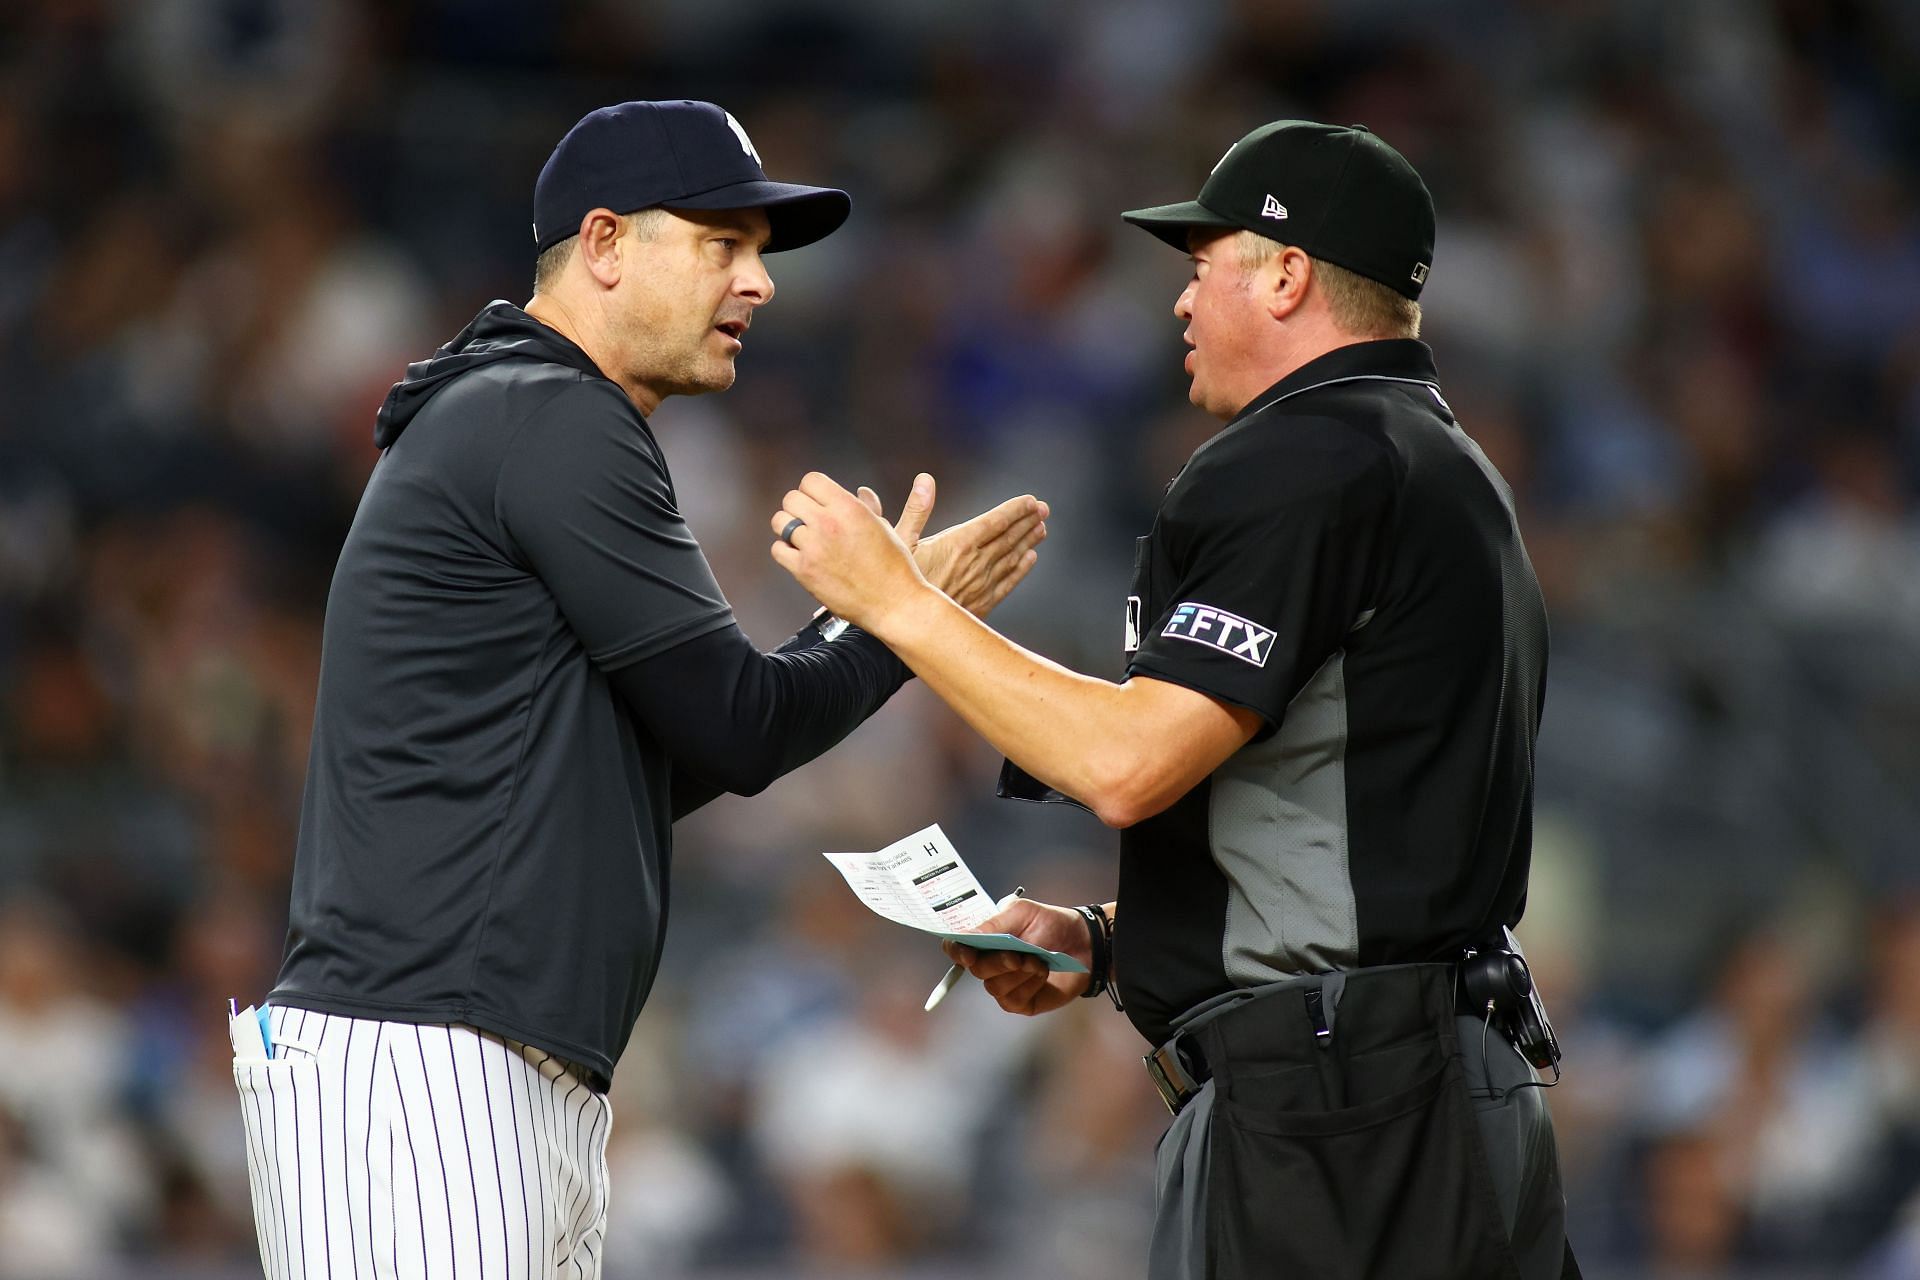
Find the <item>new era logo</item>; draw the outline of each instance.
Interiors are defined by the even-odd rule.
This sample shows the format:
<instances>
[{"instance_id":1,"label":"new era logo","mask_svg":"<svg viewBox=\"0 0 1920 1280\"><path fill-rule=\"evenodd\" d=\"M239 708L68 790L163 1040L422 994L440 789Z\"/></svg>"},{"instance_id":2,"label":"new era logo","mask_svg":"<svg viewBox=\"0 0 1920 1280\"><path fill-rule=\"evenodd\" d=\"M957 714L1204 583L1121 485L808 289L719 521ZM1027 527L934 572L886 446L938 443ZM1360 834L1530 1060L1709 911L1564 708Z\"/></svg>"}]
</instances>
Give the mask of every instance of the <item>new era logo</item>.
<instances>
[{"instance_id":1,"label":"new era logo","mask_svg":"<svg viewBox=\"0 0 1920 1280\"><path fill-rule=\"evenodd\" d=\"M1288 216L1288 211L1272 194L1266 194L1261 216L1284 221Z\"/></svg>"},{"instance_id":2,"label":"new era logo","mask_svg":"<svg viewBox=\"0 0 1920 1280\"><path fill-rule=\"evenodd\" d=\"M1423 284L1427 278L1429 270L1429 265L1422 263L1416 263L1411 274L1412 283Z\"/></svg>"},{"instance_id":3,"label":"new era logo","mask_svg":"<svg viewBox=\"0 0 1920 1280\"><path fill-rule=\"evenodd\" d=\"M1194 602L1186 602L1178 606L1162 631L1162 636L1182 639L1212 647L1258 667L1264 668L1276 633L1233 614Z\"/></svg>"}]
</instances>

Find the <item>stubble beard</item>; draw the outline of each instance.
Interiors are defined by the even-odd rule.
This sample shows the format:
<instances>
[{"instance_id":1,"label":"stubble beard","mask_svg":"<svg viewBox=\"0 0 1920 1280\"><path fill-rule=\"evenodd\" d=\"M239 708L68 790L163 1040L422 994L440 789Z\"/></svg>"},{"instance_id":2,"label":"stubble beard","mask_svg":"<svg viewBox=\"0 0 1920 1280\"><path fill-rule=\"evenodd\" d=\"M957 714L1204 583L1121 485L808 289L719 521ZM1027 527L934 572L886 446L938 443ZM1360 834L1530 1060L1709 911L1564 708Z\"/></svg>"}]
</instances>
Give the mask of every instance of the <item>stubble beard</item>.
<instances>
[{"instance_id":1,"label":"stubble beard","mask_svg":"<svg viewBox=\"0 0 1920 1280\"><path fill-rule=\"evenodd\" d=\"M630 353L627 362L630 379L658 389L663 395L696 395L729 389L736 378L733 358L714 354L709 347L715 332L709 323L693 334L677 331L668 317L629 316L622 326L622 347Z\"/></svg>"}]
</instances>

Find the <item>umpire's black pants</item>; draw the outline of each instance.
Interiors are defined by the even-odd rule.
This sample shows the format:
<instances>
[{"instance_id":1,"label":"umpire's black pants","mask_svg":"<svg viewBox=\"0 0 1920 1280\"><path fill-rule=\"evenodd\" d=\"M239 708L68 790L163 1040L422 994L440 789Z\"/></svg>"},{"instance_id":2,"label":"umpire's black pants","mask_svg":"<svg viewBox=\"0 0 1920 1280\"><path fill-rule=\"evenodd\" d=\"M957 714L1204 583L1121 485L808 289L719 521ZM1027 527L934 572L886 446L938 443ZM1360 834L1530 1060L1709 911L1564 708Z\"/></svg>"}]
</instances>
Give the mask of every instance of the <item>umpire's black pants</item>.
<instances>
[{"instance_id":1,"label":"umpire's black pants","mask_svg":"<svg viewBox=\"0 0 1920 1280\"><path fill-rule=\"evenodd\" d=\"M1454 1016L1451 966L1410 965L1291 980L1206 1005L1188 1016L1182 1029L1214 1075L1178 1115L1160 1145L1149 1280L1559 1280L1566 1262L1564 1210L1552 1124L1539 1088L1514 1088L1536 1078L1515 1049L1478 1019ZM1311 989L1322 997L1310 1007L1302 997Z\"/></svg>"}]
</instances>

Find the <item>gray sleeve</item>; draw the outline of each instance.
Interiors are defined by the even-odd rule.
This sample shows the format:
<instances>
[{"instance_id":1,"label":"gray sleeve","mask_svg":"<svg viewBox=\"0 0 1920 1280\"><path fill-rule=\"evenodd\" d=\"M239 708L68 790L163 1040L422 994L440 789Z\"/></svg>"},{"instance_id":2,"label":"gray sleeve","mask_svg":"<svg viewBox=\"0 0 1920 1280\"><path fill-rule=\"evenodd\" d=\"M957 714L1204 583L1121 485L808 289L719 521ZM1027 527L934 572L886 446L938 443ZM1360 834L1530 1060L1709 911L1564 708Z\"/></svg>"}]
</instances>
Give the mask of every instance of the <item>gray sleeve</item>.
<instances>
[{"instance_id":1,"label":"gray sleeve","mask_svg":"<svg viewBox=\"0 0 1920 1280\"><path fill-rule=\"evenodd\" d=\"M665 461L635 408L611 384L584 381L554 397L522 425L504 455L495 490L496 511L504 531L529 568L546 585L592 661L604 669L618 668L730 623L733 615L701 550L678 511Z\"/></svg>"}]
</instances>

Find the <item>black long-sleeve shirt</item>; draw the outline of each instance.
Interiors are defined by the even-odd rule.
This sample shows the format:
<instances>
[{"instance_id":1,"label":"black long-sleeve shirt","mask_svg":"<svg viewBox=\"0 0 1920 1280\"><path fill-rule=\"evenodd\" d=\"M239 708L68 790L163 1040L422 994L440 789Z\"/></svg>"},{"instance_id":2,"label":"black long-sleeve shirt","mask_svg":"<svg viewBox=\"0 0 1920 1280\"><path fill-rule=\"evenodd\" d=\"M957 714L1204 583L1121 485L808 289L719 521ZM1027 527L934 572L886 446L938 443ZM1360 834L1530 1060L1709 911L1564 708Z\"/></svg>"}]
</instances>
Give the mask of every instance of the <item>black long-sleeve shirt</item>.
<instances>
[{"instance_id":1,"label":"black long-sleeve shirt","mask_svg":"<svg viewBox=\"0 0 1920 1280\"><path fill-rule=\"evenodd\" d=\"M655 976L667 920L672 818L721 789L751 791L831 746L880 705L905 676L900 664L869 636L762 655L744 638L679 510L665 461L635 405L577 347L518 308L497 302L392 390L375 426L383 450L342 550L329 595L314 731L295 862L288 949L271 1002L391 1021L466 1023L537 1046L609 1078Z\"/></svg>"}]
</instances>

